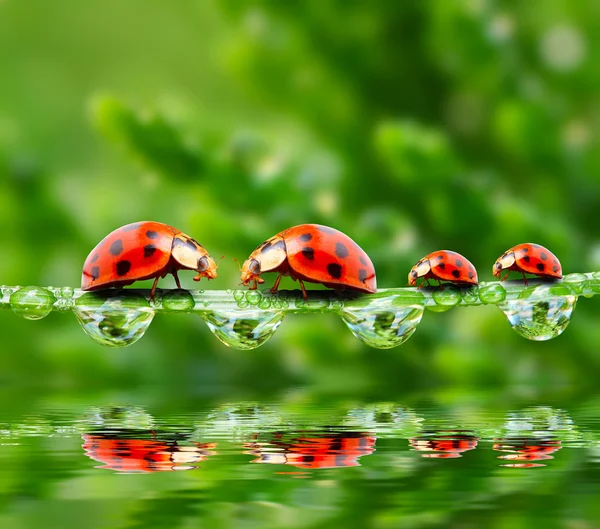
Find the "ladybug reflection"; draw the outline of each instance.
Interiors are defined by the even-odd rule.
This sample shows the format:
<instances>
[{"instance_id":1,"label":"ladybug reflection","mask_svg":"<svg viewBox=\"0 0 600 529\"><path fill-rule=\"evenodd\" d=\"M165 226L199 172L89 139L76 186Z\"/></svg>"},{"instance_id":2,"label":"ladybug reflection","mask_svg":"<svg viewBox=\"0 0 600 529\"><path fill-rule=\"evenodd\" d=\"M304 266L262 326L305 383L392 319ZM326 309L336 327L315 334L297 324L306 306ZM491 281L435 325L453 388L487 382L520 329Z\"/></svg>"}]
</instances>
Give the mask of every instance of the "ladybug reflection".
<instances>
[{"instance_id":1,"label":"ladybug reflection","mask_svg":"<svg viewBox=\"0 0 600 529\"><path fill-rule=\"evenodd\" d=\"M409 439L409 443L413 449L421 452L421 456L427 458L460 458L464 452L475 449L478 443L479 437L462 431L450 430L436 430L438 431L424 432L419 436Z\"/></svg>"},{"instance_id":2,"label":"ladybug reflection","mask_svg":"<svg viewBox=\"0 0 600 529\"><path fill-rule=\"evenodd\" d=\"M198 464L216 453L211 450L216 447L216 443L193 443L186 445L180 445L176 440L161 440L154 438L142 438L139 431L135 432L136 438L131 438L131 433L123 430L109 433L88 433L81 435L84 441L83 448L89 458L104 464L95 468L109 469L123 473L146 473L196 469Z\"/></svg>"},{"instance_id":3,"label":"ladybug reflection","mask_svg":"<svg viewBox=\"0 0 600 529\"><path fill-rule=\"evenodd\" d=\"M542 439L538 438L519 437L497 438L492 448L497 451L504 452L505 454L498 456L499 459L516 462L503 465L502 466L517 468L528 468L545 466L545 464L535 462L553 459L552 454L562 448L560 440L551 438Z\"/></svg>"},{"instance_id":4,"label":"ladybug reflection","mask_svg":"<svg viewBox=\"0 0 600 529\"><path fill-rule=\"evenodd\" d=\"M289 465L304 469L322 469L361 466L357 459L363 456L372 454L375 450L376 437L371 434L362 432L345 432L314 436L298 436L288 440L284 439L284 434L280 433L274 434L273 438L267 442L259 442L256 435L255 441L243 445L247 449L244 453L258 456L251 463L259 463Z\"/></svg>"}]
</instances>

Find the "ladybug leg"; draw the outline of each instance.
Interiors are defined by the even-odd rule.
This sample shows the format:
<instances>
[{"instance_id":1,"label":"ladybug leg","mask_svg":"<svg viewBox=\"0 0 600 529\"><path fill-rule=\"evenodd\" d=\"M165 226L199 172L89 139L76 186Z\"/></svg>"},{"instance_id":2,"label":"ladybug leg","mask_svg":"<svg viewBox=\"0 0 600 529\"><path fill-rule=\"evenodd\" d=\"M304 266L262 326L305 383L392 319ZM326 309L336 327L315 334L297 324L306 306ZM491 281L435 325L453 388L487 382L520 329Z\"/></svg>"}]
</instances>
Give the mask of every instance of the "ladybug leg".
<instances>
[{"instance_id":1,"label":"ladybug leg","mask_svg":"<svg viewBox=\"0 0 600 529\"><path fill-rule=\"evenodd\" d=\"M180 289L182 288L180 282L180 281L177 274L177 270L174 270L172 273L172 274L174 278L178 289Z\"/></svg>"},{"instance_id":2,"label":"ladybug leg","mask_svg":"<svg viewBox=\"0 0 600 529\"><path fill-rule=\"evenodd\" d=\"M503 276L505 277L501 279L501 281L505 281L508 277L510 273L511 272L507 272L505 276Z\"/></svg>"},{"instance_id":3,"label":"ladybug leg","mask_svg":"<svg viewBox=\"0 0 600 529\"><path fill-rule=\"evenodd\" d=\"M258 286L257 280L254 280L254 282L252 286L249 286L249 290L256 290L257 288L257 284Z\"/></svg>"},{"instance_id":4,"label":"ladybug leg","mask_svg":"<svg viewBox=\"0 0 600 529\"><path fill-rule=\"evenodd\" d=\"M528 286L528 282L524 272L521 272L523 276L524 282L524 286Z\"/></svg>"},{"instance_id":5,"label":"ladybug leg","mask_svg":"<svg viewBox=\"0 0 600 529\"><path fill-rule=\"evenodd\" d=\"M270 290L270 291L272 294L276 294L280 283L281 278L283 275L283 273L280 273L278 276L274 285Z\"/></svg>"},{"instance_id":6,"label":"ladybug leg","mask_svg":"<svg viewBox=\"0 0 600 529\"><path fill-rule=\"evenodd\" d=\"M157 276L154 281L153 285L151 289L149 299L150 297L150 301L153 301L155 292L159 278L159 276Z\"/></svg>"},{"instance_id":7,"label":"ladybug leg","mask_svg":"<svg viewBox=\"0 0 600 529\"><path fill-rule=\"evenodd\" d=\"M438 282L439 290L443 290L444 288L442 284L441 280L438 280Z\"/></svg>"},{"instance_id":8,"label":"ladybug leg","mask_svg":"<svg viewBox=\"0 0 600 529\"><path fill-rule=\"evenodd\" d=\"M429 287L430 286L429 279L423 279L423 280L417 288L420 289L425 286ZM426 283L428 284L425 284Z\"/></svg>"},{"instance_id":9,"label":"ladybug leg","mask_svg":"<svg viewBox=\"0 0 600 529\"><path fill-rule=\"evenodd\" d=\"M305 288L304 284L302 280L298 279L300 285L302 290L304 300L307 301L308 301L308 297L307 292Z\"/></svg>"}]
</instances>

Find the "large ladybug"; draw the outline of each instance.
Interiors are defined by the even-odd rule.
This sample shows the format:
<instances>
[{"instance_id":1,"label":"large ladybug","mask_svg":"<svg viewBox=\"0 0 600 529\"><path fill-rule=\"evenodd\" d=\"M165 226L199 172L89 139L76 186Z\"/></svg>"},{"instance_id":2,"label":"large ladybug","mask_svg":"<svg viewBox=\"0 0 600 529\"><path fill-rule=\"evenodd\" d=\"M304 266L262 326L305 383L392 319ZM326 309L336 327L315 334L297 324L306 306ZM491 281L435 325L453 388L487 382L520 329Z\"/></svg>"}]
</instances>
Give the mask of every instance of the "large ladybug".
<instances>
[{"instance_id":1,"label":"large ladybug","mask_svg":"<svg viewBox=\"0 0 600 529\"><path fill-rule=\"evenodd\" d=\"M352 289L369 293L376 292L376 276L374 267L368 255L351 239L343 233L330 227L314 224L302 224L282 231L261 244L247 259L242 266L241 282L245 285L253 284L249 289L256 289L258 283L265 283L260 275L267 272L275 272L279 274L270 292L277 292L282 275L288 275L293 279L299 281L305 301L307 294L303 281L320 283L330 288L339 289Z\"/></svg>"},{"instance_id":2,"label":"large ladybug","mask_svg":"<svg viewBox=\"0 0 600 529\"><path fill-rule=\"evenodd\" d=\"M562 279L562 270L561 265L558 259L554 254L544 247L540 245L532 243L524 243L515 246L503 253L496 261L493 267L493 275L500 278L502 271L507 270L506 274L500 281L505 281L511 270L519 272L523 275L525 286L527 283L526 273L535 275L549 279Z\"/></svg>"},{"instance_id":3,"label":"large ladybug","mask_svg":"<svg viewBox=\"0 0 600 529\"><path fill-rule=\"evenodd\" d=\"M449 281L453 283L468 285L478 285L478 280L477 273L472 263L459 253L447 250L433 252L427 255L417 262L412 268L408 276L408 280L409 286L415 286L418 278L424 278L419 287L420 288L426 283L429 287L429 279L439 280L441 289L441 281Z\"/></svg>"},{"instance_id":4,"label":"large ladybug","mask_svg":"<svg viewBox=\"0 0 600 529\"><path fill-rule=\"evenodd\" d=\"M109 234L94 248L85 261L82 274L82 290L88 291L132 284L136 281L155 278L149 298L153 299L158 280L168 274L173 274L178 288L182 288L176 271L183 269L195 270L199 274L193 279L198 282L203 276L212 279L217 277L215 262L205 249L195 240L173 227L159 222L143 221L122 226Z\"/></svg>"}]
</instances>

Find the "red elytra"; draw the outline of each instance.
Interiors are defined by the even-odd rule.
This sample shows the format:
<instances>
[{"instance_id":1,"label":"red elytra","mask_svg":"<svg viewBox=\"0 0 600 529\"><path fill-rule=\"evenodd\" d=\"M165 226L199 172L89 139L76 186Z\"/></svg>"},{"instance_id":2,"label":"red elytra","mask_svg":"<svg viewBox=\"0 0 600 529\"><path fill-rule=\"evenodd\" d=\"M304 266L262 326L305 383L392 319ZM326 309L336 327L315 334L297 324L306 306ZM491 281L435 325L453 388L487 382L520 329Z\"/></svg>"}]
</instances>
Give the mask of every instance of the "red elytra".
<instances>
[{"instance_id":1,"label":"red elytra","mask_svg":"<svg viewBox=\"0 0 600 529\"><path fill-rule=\"evenodd\" d=\"M259 275L269 272L279 273L271 292L275 294L283 275L288 275L293 279L299 281L305 300L307 296L303 281L320 283L330 288L339 289L347 288L369 293L376 292L376 276L374 267L368 255L349 237L336 229L316 224L303 224L282 231L261 244L247 259L242 266L241 282L246 286L253 282L249 289L256 289L258 283L265 283Z\"/></svg>"},{"instance_id":2,"label":"red elytra","mask_svg":"<svg viewBox=\"0 0 600 529\"><path fill-rule=\"evenodd\" d=\"M136 281L155 278L149 297L153 299L158 280L168 274L173 274L178 288L182 288L176 271L183 269L195 270L199 274L193 279L198 282L203 276L213 280L217 275L215 262L205 249L193 239L172 226L152 221L142 221L123 226L110 233L90 252L84 264L82 274L82 290L88 291L132 284Z\"/></svg>"},{"instance_id":3,"label":"red elytra","mask_svg":"<svg viewBox=\"0 0 600 529\"><path fill-rule=\"evenodd\" d=\"M415 286L418 278L424 278L419 287L420 288L426 283L429 287L429 280L434 279L440 281L441 288L441 281L449 281L457 284L474 285L478 285L478 278L476 270L472 263L459 253L447 250L442 250L430 253L417 262L412 268L408 276L408 280L409 286Z\"/></svg>"},{"instance_id":4,"label":"red elytra","mask_svg":"<svg viewBox=\"0 0 600 529\"><path fill-rule=\"evenodd\" d=\"M515 271L521 273L524 279L524 285L528 284L525 274L533 274L543 278L552 279L562 279L562 267L557 257L546 248L540 245L532 243L524 243L515 246L503 253L496 261L493 267L493 275L499 278L504 270L507 272L501 281L506 280L510 271Z\"/></svg>"}]
</instances>

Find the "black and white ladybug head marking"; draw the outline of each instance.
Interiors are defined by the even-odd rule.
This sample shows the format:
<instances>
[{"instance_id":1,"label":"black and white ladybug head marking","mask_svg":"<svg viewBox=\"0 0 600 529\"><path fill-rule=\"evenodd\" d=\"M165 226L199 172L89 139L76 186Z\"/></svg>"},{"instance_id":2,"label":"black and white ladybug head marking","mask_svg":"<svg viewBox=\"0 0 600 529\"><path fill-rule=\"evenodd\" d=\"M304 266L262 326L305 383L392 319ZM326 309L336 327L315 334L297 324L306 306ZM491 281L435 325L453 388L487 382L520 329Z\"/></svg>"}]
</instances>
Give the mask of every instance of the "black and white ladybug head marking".
<instances>
[{"instance_id":1,"label":"black and white ladybug head marking","mask_svg":"<svg viewBox=\"0 0 600 529\"><path fill-rule=\"evenodd\" d=\"M259 277L262 273L274 271L286 261L287 257L286 248L284 240L281 236L276 235L263 243L254 251L244 263L242 267L241 280L244 285L248 285L249 282L256 281L263 284L263 279Z\"/></svg>"},{"instance_id":2,"label":"black and white ladybug head marking","mask_svg":"<svg viewBox=\"0 0 600 529\"><path fill-rule=\"evenodd\" d=\"M494 277L500 277L502 271L511 268L515 263L515 255L513 251L509 250L496 260L492 270Z\"/></svg>"}]
</instances>

